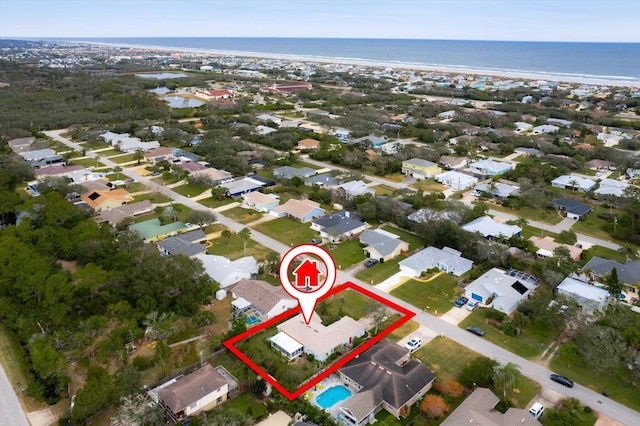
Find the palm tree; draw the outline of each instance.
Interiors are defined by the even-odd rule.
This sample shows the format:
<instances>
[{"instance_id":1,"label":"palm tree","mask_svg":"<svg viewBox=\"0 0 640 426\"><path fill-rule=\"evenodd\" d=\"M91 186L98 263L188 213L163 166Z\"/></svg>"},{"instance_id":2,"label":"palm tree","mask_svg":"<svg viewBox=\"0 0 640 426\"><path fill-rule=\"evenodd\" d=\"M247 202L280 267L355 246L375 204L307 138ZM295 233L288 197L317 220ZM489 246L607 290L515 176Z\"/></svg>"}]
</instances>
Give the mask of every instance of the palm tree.
<instances>
[{"instance_id":1,"label":"palm tree","mask_svg":"<svg viewBox=\"0 0 640 426\"><path fill-rule=\"evenodd\" d=\"M627 260L629 260L637 255L638 251L638 249L634 246L628 243L623 245L618 249L618 252L626 256Z\"/></svg>"},{"instance_id":2,"label":"palm tree","mask_svg":"<svg viewBox=\"0 0 640 426\"><path fill-rule=\"evenodd\" d=\"M141 161L142 160L144 159L144 155L142 150L141 149L137 149L134 153L134 155L133 159L137 161L137 165L140 165Z\"/></svg>"},{"instance_id":3,"label":"palm tree","mask_svg":"<svg viewBox=\"0 0 640 426\"><path fill-rule=\"evenodd\" d=\"M117 179L119 180L120 176L120 172L123 170L121 166L118 165L114 167L113 170L117 175Z\"/></svg>"},{"instance_id":4,"label":"palm tree","mask_svg":"<svg viewBox=\"0 0 640 426\"><path fill-rule=\"evenodd\" d=\"M527 223L529 223L527 219L523 217L518 217L514 222L516 225L522 228L525 228L523 227L529 224Z\"/></svg>"},{"instance_id":5,"label":"palm tree","mask_svg":"<svg viewBox=\"0 0 640 426\"><path fill-rule=\"evenodd\" d=\"M246 227L237 232L237 235L240 236L243 241L243 255L247 256L246 255L246 248L249 238L250 240L251 234L251 230Z\"/></svg>"},{"instance_id":6,"label":"palm tree","mask_svg":"<svg viewBox=\"0 0 640 426\"><path fill-rule=\"evenodd\" d=\"M493 372L493 376L492 378L496 387L501 387L503 391L503 398L506 399L507 397L507 389L512 387L517 386L520 381L522 375L520 371L520 366L516 364L510 362L504 365L498 365L494 367Z\"/></svg>"}]
</instances>

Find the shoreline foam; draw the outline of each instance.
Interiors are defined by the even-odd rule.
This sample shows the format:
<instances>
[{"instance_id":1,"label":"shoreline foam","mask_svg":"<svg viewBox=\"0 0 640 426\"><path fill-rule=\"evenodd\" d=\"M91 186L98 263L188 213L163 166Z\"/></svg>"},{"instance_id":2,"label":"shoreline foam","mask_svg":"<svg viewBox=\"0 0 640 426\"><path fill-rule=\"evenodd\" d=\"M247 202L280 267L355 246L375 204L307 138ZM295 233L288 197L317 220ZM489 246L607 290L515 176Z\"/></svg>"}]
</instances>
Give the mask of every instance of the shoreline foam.
<instances>
[{"instance_id":1,"label":"shoreline foam","mask_svg":"<svg viewBox=\"0 0 640 426\"><path fill-rule=\"evenodd\" d=\"M216 49L177 47L102 42L79 40L75 41L65 40L59 40L68 43L73 42L101 46L120 47L171 53L187 53L242 57L242 58L286 60L293 62L304 62L361 66L384 69L385 68L422 71L446 74L467 74L479 76L488 76L504 78L513 78L536 81L541 80L557 82L615 87L623 87L640 88L640 81L633 77L619 76L584 75L569 73L555 73L540 71L536 71L472 68L465 66L412 63L393 61L379 61L360 58L347 58L289 54L239 51Z\"/></svg>"}]
</instances>

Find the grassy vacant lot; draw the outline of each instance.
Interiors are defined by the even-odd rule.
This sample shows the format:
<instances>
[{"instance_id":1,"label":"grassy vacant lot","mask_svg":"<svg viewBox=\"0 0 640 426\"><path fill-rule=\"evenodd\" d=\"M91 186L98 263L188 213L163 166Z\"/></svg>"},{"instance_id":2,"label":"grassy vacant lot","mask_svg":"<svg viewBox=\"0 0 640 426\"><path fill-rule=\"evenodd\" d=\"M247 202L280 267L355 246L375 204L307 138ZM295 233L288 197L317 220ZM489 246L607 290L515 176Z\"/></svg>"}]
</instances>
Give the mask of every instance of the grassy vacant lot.
<instances>
[{"instance_id":1,"label":"grassy vacant lot","mask_svg":"<svg viewBox=\"0 0 640 426\"><path fill-rule=\"evenodd\" d=\"M437 381L446 378L456 379L464 367L471 361L481 355L449 339L437 337L429 342L415 353L415 357L419 359L435 373ZM517 408L523 408L533 399L540 389L539 384L525 377L519 387L520 393L510 393ZM501 394L492 389L499 397Z\"/></svg>"},{"instance_id":2,"label":"grassy vacant lot","mask_svg":"<svg viewBox=\"0 0 640 426\"><path fill-rule=\"evenodd\" d=\"M537 209L530 207L523 207L516 209L505 207L499 204L487 203L488 208L495 210L531 220L552 224L556 224L562 221L563 218L554 210L544 209Z\"/></svg>"},{"instance_id":3,"label":"grassy vacant lot","mask_svg":"<svg viewBox=\"0 0 640 426\"><path fill-rule=\"evenodd\" d=\"M458 325L462 328L473 325L479 327L485 331L484 338L518 355L528 359L532 359L541 355L551 342L555 338L559 331L552 328L544 328L536 325L532 325L519 336L508 336L494 326L485 322L487 309L478 308Z\"/></svg>"},{"instance_id":4,"label":"grassy vacant lot","mask_svg":"<svg viewBox=\"0 0 640 426\"><path fill-rule=\"evenodd\" d=\"M139 182L132 182L134 183L129 183L126 188L128 192L133 193L137 192L148 191L149 187Z\"/></svg>"},{"instance_id":5,"label":"grassy vacant lot","mask_svg":"<svg viewBox=\"0 0 640 426\"><path fill-rule=\"evenodd\" d=\"M262 217L264 213L255 210L242 208L243 207L235 207L225 211L221 213L227 217L237 222L244 224L252 222Z\"/></svg>"},{"instance_id":6,"label":"grassy vacant lot","mask_svg":"<svg viewBox=\"0 0 640 426\"><path fill-rule=\"evenodd\" d=\"M524 239L528 239L533 236L538 237L550 237L556 239L559 235L547 230L542 230L539 228L534 227L530 225L523 225L522 238Z\"/></svg>"},{"instance_id":7,"label":"grassy vacant lot","mask_svg":"<svg viewBox=\"0 0 640 426\"><path fill-rule=\"evenodd\" d=\"M630 384L627 378L625 369L622 366L614 372L608 371L594 372L592 366L585 366L577 362L573 362L569 364L555 355L550 362L550 368L555 372L570 378L580 384L596 392L601 393L605 391L609 393L609 397L637 411L640 411L640 397L637 386ZM591 407L597 410L598 407Z\"/></svg>"},{"instance_id":8,"label":"grassy vacant lot","mask_svg":"<svg viewBox=\"0 0 640 426\"><path fill-rule=\"evenodd\" d=\"M71 165L78 165L84 167L99 167L100 165L99 161L94 158L74 158L68 163Z\"/></svg>"},{"instance_id":9,"label":"grassy vacant lot","mask_svg":"<svg viewBox=\"0 0 640 426\"><path fill-rule=\"evenodd\" d=\"M391 340L396 342L409 335L413 332L419 328L419 324L413 320L409 320L409 321L405 323L399 327L389 334L388 338Z\"/></svg>"},{"instance_id":10,"label":"grassy vacant lot","mask_svg":"<svg viewBox=\"0 0 640 426\"><path fill-rule=\"evenodd\" d=\"M435 315L442 315L452 307L455 300L461 292L456 283L456 279L452 276L447 274L442 273L431 280L428 280L434 276L428 277L425 281L412 279L392 291L391 295L399 298L415 306Z\"/></svg>"},{"instance_id":11,"label":"grassy vacant lot","mask_svg":"<svg viewBox=\"0 0 640 426\"><path fill-rule=\"evenodd\" d=\"M108 157L116 155L121 155L122 153L123 152L113 149L110 149L102 151L96 153L102 157Z\"/></svg>"},{"instance_id":12,"label":"grassy vacant lot","mask_svg":"<svg viewBox=\"0 0 640 426\"><path fill-rule=\"evenodd\" d=\"M142 194L134 196L134 202L137 202L145 200L149 200L152 204L160 203L164 203L171 202L172 198L169 197L160 193L145 193L147 194Z\"/></svg>"},{"instance_id":13,"label":"grassy vacant lot","mask_svg":"<svg viewBox=\"0 0 640 426\"><path fill-rule=\"evenodd\" d=\"M242 413L246 413L252 416L256 420L262 416L267 414L267 406L263 403L259 403L251 392L246 392L230 401L224 403L222 410L234 409Z\"/></svg>"},{"instance_id":14,"label":"grassy vacant lot","mask_svg":"<svg viewBox=\"0 0 640 426\"><path fill-rule=\"evenodd\" d=\"M614 238L607 232L601 229L602 226L608 222L604 219L598 218L597 213L593 211L580 220L576 221L572 227L572 230L577 233L581 233L593 236L601 239L614 241ZM612 212L613 216L622 212L614 209Z\"/></svg>"},{"instance_id":15,"label":"grassy vacant lot","mask_svg":"<svg viewBox=\"0 0 640 426\"><path fill-rule=\"evenodd\" d=\"M430 192L444 192L448 187L437 182L430 178L431 179L421 180L421 179L410 185L410 186L419 190Z\"/></svg>"},{"instance_id":16,"label":"grassy vacant lot","mask_svg":"<svg viewBox=\"0 0 640 426\"><path fill-rule=\"evenodd\" d=\"M210 190L212 188L205 186L197 186L189 184L182 185L172 188L175 192L187 197L194 197L199 195L206 191Z\"/></svg>"},{"instance_id":17,"label":"grassy vacant lot","mask_svg":"<svg viewBox=\"0 0 640 426\"><path fill-rule=\"evenodd\" d=\"M366 257L359 241L354 239L342 242L334 249L330 251L331 254L338 268L343 269L364 260Z\"/></svg>"},{"instance_id":18,"label":"grassy vacant lot","mask_svg":"<svg viewBox=\"0 0 640 426\"><path fill-rule=\"evenodd\" d=\"M259 224L255 228L256 230L265 234L287 245L298 245L309 241L316 236L316 232L310 228L309 224L304 224L289 218L282 218Z\"/></svg>"},{"instance_id":19,"label":"grassy vacant lot","mask_svg":"<svg viewBox=\"0 0 640 426\"><path fill-rule=\"evenodd\" d=\"M225 197L222 201L218 200L213 197L209 197L199 200L198 202L204 206L210 208L215 208L235 202L234 198Z\"/></svg>"},{"instance_id":20,"label":"grassy vacant lot","mask_svg":"<svg viewBox=\"0 0 640 426\"><path fill-rule=\"evenodd\" d=\"M597 245L595 245L588 249L588 252L594 256L602 257L603 258L616 260L622 264L626 263L626 256L616 250L615 250ZM581 259L585 259L584 251Z\"/></svg>"},{"instance_id":21,"label":"grassy vacant lot","mask_svg":"<svg viewBox=\"0 0 640 426\"><path fill-rule=\"evenodd\" d=\"M403 255L401 255L394 259L383 263L379 263L369 268L363 270L356 274L357 278L367 283L378 284L392 276L399 271L398 263L407 257Z\"/></svg>"},{"instance_id":22,"label":"grassy vacant lot","mask_svg":"<svg viewBox=\"0 0 640 426\"><path fill-rule=\"evenodd\" d=\"M127 163L129 162L136 161L136 154L134 153L130 153L132 154L128 154L120 156L115 156L108 158L112 161L119 164ZM141 164L145 163L144 159L139 163Z\"/></svg>"},{"instance_id":23,"label":"grassy vacant lot","mask_svg":"<svg viewBox=\"0 0 640 426\"><path fill-rule=\"evenodd\" d=\"M409 232L403 230L392 226L388 225L382 227L382 229L389 232L400 236L400 239L408 243L409 245L409 251L412 251L416 249L420 248L424 246L424 240L418 236Z\"/></svg>"},{"instance_id":24,"label":"grassy vacant lot","mask_svg":"<svg viewBox=\"0 0 640 426\"><path fill-rule=\"evenodd\" d=\"M318 303L315 311L322 317L324 322L331 317L335 317L338 319L342 316L349 316L354 319L357 320L365 316L369 305L374 300L356 291L350 289L346 289Z\"/></svg>"},{"instance_id":25,"label":"grassy vacant lot","mask_svg":"<svg viewBox=\"0 0 640 426\"><path fill-rule=\"evenodd\" d=\"M221 237L211 241L211 245L207 250L208 254L218 255L227 257L232 260L234 260L246 256L252 256L258 261L265 258L267 253L272 250L250 239L246 242L246 252L244 249L244 241L238 234L232 233L229 238Z\"/></svg>"},{"instance_id":26,"label":"grassy vacant lot","mask_svg":"<svg viewBox=\"0 0 640 426\"><path fill-rule=\"evenodd\" d=\"M406 175L405 175L401 173L396 173L385 176L384 178L394 182L402 182L406 179Z\"/></svg>"},{"instance_id":27,"label":"grassy vacant lot","mask_svg":"<svg viewBox=\"0 0 640 426\"><path fill-rule=\"evenodd\" d=\"M381 185L377 185L370 188L374 189L376 195L379 196L383 195L390 196L396 191L396 189L388 185L382 184Z\"/></svg>"}]
</instances>

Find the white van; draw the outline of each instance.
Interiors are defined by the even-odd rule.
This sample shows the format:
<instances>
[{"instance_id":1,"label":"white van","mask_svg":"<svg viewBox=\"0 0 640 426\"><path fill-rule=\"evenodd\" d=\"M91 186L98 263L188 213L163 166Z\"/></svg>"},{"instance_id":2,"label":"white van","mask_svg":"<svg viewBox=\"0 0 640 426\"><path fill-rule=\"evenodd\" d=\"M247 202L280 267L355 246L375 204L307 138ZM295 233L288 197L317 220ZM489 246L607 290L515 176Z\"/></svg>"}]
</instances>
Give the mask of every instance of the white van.
<instances>
[{"instance_id":1,"label":"white van","mask_svg":"<svg viewBox=\"0 0 640 426\"><path fill-rule=\"evenodd\" d=\"M538 402L535 402L531 408L530 407L529 412L534 418L538 419L540 417L544 410L544 406Z\"/></svg>"}]
</instances>

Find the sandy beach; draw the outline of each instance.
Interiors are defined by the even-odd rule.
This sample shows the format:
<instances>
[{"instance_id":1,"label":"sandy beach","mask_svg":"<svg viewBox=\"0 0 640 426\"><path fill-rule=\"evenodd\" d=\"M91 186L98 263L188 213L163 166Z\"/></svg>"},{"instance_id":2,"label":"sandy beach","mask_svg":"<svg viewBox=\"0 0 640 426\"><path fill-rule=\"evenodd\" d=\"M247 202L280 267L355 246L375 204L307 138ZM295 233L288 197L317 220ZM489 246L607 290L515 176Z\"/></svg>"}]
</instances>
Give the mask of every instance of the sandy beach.
<instances>
[{"instance_id":1,"label":"sandy beach","mask_svg":"<svg viewBox=\"0 0 640 426\"><path fill-rule=\"evenodd\" d=\"M147 52L161 52L169 54L176 53L188 53L204 55L234 56L244 58L282 60L293 62L350 65L358 67L367 67L383 69L389 68L396 69L438 73L452 75L461 75L490 76L505 79L512 79L536 81L540 80L567 83L615 87L625 87L640 88L640 81L624 77L617 78L613 77L605 78L565 74L556 74L543 72L484 69L475 69L463 67L438 66L401 62L384 62L352 58L334 58L255 52L249 52L212 49L186 48L161 46L126 44L107 43L84 41L79 42L99 46L107 46L134 49Z\"/></svg>"}]
</instances>

